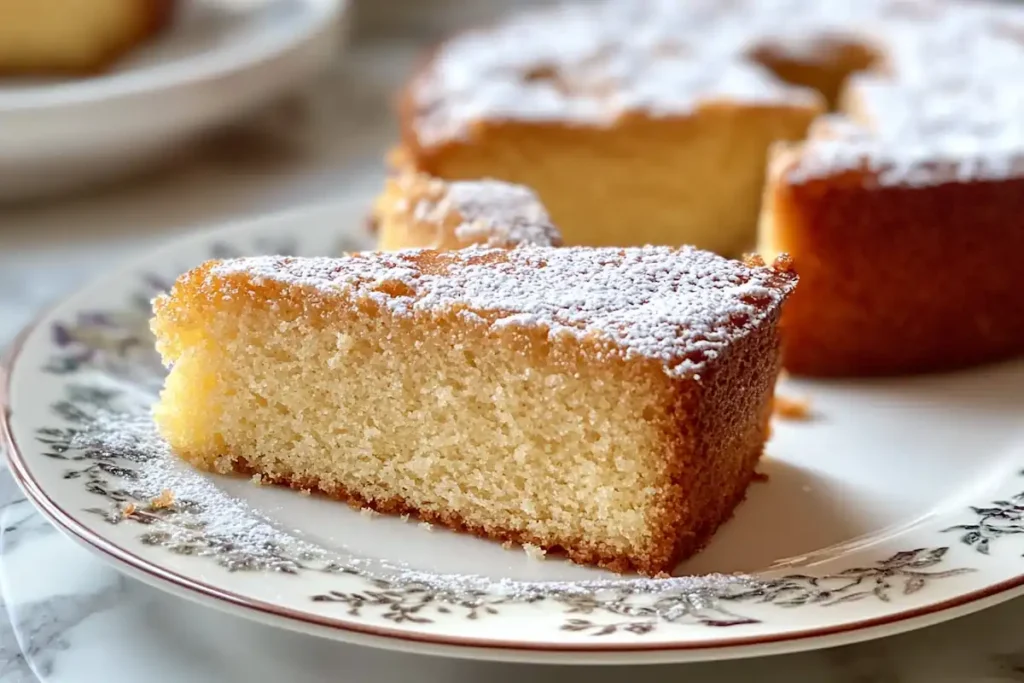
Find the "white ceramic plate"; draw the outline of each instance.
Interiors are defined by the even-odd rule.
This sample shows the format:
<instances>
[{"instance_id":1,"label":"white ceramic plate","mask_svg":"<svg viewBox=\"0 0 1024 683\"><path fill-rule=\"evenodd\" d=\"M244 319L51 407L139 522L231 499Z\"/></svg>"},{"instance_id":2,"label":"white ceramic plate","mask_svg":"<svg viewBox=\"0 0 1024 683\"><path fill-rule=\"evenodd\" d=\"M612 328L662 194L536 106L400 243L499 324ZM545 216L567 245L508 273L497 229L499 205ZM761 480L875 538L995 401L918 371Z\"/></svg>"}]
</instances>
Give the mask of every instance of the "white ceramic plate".
<instances>
[{"instance_id":1,"label":"white ceramic plate","mask_svg":"<svg viewBox=\"0 0 1024 683\"><path fill-rule=\"evenodd\" d=\"M4 425L13 470L30 498L66 533L143 580L190 598L270 623L338 639L409 650L494 659L594 663L714 659L813 648L888 634L944 620L1016 596L1024 582L1024 363L1012 363L944 376L869 382L786 383L783 393L809 396L815 416L810 422L778 421L762 469L770 480L752 486L747 500L706 551L677 569L678 578L646 581L576 566L555 557L534 561L521 550L384 516L369 517L338 503L193 471L177 462L153 436L148 411L162 377L147 327L150 297L184 270L212 256L274 252L326 254L365 246L362 203L316 208L192 236L91 285L50 311L20 338L7 367ZM171 507L150 510L148 502L166 488L176 493ZM120 510L130 502L136 511L126 516Z\"/></svg>"},{"instance_id":2,"label":"white ceramic plate","mask_svg":"<svg viewBox=\"0 0 1024 683\"><path fill-rule=\"evenodd\" d=\"M32 81L0 78L0 200L19 200L102 182L149 165L208 129L230 121L300 83L331 59L341 40L349 0L184 0L172 28L151 43L141 47L110 73L91 78Z\"/></svg>"}]
</instances>

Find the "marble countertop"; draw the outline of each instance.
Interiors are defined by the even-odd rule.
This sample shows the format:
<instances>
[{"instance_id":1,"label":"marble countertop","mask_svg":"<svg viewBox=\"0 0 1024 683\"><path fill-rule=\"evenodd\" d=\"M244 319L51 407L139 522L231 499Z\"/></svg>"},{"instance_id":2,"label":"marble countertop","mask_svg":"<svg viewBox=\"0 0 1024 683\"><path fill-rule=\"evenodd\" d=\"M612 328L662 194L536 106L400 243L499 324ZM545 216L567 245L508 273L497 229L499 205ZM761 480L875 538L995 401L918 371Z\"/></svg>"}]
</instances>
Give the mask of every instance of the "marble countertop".
<instances>
[{"instance_id":1,"label":"marble countertop","mask_svg":"<svg viewBox=\"0 0 1024 683\"><path fill-rule=\"evenodd\" d=\"M396 25L375 2L356 25L376 38L359 40L324 78L193 149L185 150L164 168L135 181L95 193L34 206L0 207L0 343L6 343L40 308L90 276L175 235L205 226L341 196L370 196L382 178L381 156L393 139L395 126L389 113L392 93L426 42L449 30L453 21L476 21L494 10L456 0L434 0L444 11L409 13ZM445 660L359 648L276 630L185 602L123 576L71 543L45 522L21 496L7 472L0 469L0 585L6 617L0 613L0 683L59 682L105 683L112 680L179 681L382 681L556 681L565 675L563 668ZM825 651L755 660L631 669L628 676L637 681L870 681L907 683L1024 681L1024 599L961 620L898 637ZM606 668L585 671L589 681L619 680L622 669Z\"/></svg>"}]
</instances>

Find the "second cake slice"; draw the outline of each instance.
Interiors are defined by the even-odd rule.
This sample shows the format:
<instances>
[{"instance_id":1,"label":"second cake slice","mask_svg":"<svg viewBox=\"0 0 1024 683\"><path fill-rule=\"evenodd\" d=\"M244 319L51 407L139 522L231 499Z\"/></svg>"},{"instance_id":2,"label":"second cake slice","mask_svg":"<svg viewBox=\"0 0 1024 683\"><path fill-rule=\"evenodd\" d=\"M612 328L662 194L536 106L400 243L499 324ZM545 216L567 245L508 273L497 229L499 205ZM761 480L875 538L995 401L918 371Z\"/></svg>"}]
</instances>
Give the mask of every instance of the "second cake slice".
<instances>
[{"instance_id":1,"label":"second cake slice","mask_svg":"<svg viewBox=\"0 0 1024 683\"><path fill-rule=\"evenodd\" d=\"M156 300L154 326L160 353L172 368L156 414L159 427L177 453L200 468L260 475L261 479L323 493L385 512L417 513L421 518L490 538L565 550L574 561L657 575L702 547L743 498L766 439L771 397L779 363L778 316L796 278L783 267L748 265L687 248L592 249L527 247L514 250L487 249L360 254L338 259L254 258L208 263L182 276L169 295Z\"/></svg>"}]
</instances>

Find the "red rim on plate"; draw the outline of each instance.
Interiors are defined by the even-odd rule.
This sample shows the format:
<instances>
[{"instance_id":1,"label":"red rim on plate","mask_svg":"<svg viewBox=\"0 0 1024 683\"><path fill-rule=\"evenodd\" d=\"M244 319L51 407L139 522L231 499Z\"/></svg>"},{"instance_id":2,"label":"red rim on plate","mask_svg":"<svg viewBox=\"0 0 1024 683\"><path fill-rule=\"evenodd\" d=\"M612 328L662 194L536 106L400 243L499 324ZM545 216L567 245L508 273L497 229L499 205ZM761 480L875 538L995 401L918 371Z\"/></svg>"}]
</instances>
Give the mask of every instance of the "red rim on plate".
<instances>
[{"instance_id":1,"label":"red rim on plate","mask_svg":"<svg viewBox=\"0 0 1024 683\"><path fill-rule=\"evenodd\" d=\"M169 592L200 602L200 598L209 598L218 608L252 619L264 614L283 627L343 640L347 638L361 644L387 648L389 641L399 641L401 649L440 653L426 645L446 648L444 654L463 657L520 660L546 654L571 653L591 655L648 652L653 653L706 652L707 656L689 659L724 659L816 649L809 641L828 639L821 647L831 647L910 631L938 621L930 618L950 610L958 610L952 618L981 610L1024 592L1024 574L946 600L880 617L870 618L829 627L812 628L780 634L656 644L526 644L509 640L423 634L323 617L247 597L188 577L162 567L104 538L82 524L47 495L32 475L13 433L12 378L22 349L28 337L44 318L45 313L24 329L13 342L0 369L0 435L13 476L30 501L54 525L77 542L133 574ZM736 650L755 646L777 646L764 651L745 653ZM608 660L590 659L590 663L613 663ZM671 661L671 656L651 661Z\"/></svg>"}]
</instances>

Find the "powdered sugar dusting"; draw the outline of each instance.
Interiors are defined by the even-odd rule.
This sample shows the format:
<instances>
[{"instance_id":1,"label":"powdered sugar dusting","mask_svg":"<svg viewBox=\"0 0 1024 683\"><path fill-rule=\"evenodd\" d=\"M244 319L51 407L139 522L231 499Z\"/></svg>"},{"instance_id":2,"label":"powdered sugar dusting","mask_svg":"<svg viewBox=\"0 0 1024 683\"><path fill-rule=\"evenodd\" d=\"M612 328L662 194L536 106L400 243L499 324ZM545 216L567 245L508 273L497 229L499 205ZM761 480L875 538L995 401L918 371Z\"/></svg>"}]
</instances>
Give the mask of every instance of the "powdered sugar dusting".
<instances>
[{"instance_id":1,"label":"powdered sugar dusting","mask_svg":"<svg viewBox=\"0 0 1024 683\"><path fill-rule=\"evenodd\" d=\"M453 214L457 214L460 221L454 230L455 236L462 241L497 247L508 247L526 244L542 246L557 246L561 244L561 236L536 194L524 186L486 179L477 181L459 181L443 183L437 199L421 199L412 210L415 219L440 225Z\"/></svg>"},{"instance_id":2,"label":"powdered sugar dusting","mask_svg":"<svg viewBox=\"0 0 1024 683\"><path fill-rule=\"evenodd\" d=\"M881 184L927 184L951 180L1000 179L1024 174L1024 7L1009 3L948 0L691 0L607 0L525 12L493 28L468 32L449 41L411 87L418 143L428 147L471 137L478 120L556 121L581 126L609 126L630 111L652 116L687 116L703 103L721 99L750 104L818 106L816 93L784 83L752 58L758 48L768 46L793 58L813 60L830 52L837 41L861 43L879 55L879 67L857 81L852 92L862 111L851 112L851 124L824 138L813 138L789 176L794 183L852 168L869 168Z\"/></svg>"},{"instance_id":3,"label":"powdered sugar dusting","mask_svg":"<svg viewBox=\"0 0 1024 683\"><path fill-rule=\"evenodd\" d=\"M447 196L465 220L456 230L456 235L461 239L485 242L491 246L527 244L542 246L557 246L561 244L561 237L536 194L526 187L492 180L455 182L450 184Z\"/></svg>"},{"instance_id":4,"label":"powdered sugar dusting","mask_svg":"<svg viewBox=\"0 0 1024 683\"><path fill-rule=\"evenodd\" d=\"M598 341L609 355L626 359L643 358L659 361L671 377L694 377L734 341L752 331L769 316L773 316L795 283L795 277L767 267L753 267L692 248L647 247L626 249L525 247L510 251L476 248L441 254L430 252L424 268L424 252L368 253L340 259L260 257L223 261L210 271L213 277L244 273L256 281L267 279L307 288L316 293L340 294L358 299L371 299L399 316L463 310L471 319L495 328L530 327L544 329L553 341L564 335Z\"/></svg>"},{"instance_id":5,"label":"powdered sugar dusting","mask_svg":"<svg viewBox=\"0 0 1024 683\"><path fill-rule=\"evenodd\" d=\"M758 65L732 58L744 33L710 0L679 2L672 0L614 0L605 2L567 5L519 14L496 29L466 32L444 45L428 71L412 85L418 114L415 125L420 144L428 146L470 136L474 122L484 118L493 120L566 121L582 125L608 126L625 113L640 111L655 115L690 114L703 100L721 98L781 105L796 101L805 105L818 100L811 92L782 83Z\"/></svg>"}]
</instances>

